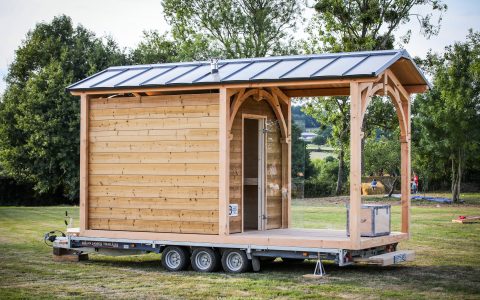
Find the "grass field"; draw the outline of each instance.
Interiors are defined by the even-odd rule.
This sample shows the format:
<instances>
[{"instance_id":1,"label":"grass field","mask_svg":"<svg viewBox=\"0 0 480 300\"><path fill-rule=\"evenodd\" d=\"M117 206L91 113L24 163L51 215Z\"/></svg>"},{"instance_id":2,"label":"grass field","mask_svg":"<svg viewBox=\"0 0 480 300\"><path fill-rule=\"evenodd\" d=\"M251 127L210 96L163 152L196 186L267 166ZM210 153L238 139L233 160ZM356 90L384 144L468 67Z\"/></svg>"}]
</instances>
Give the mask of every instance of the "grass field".
<instances>
[{"instance_id":1,"label":"grass field","mask_svg":"<svg viewBox=\"0 0 480 300\"><path fill-rule=\"evenodd\" d=\"M317 299L345 298L370 299L380 298L431 299L480 299L480 224L463 225L451 223L451 219L461 215L480 215L480 204L474 195L466 205L415 205L412 210L413 235L411 240L400 244L400 248L416 250L417 258L415 262L393 267L360 266L338 267L332 264L325 264L327 276L319 280L304 279L301 275L313 272L314 261L291 266L278 261L262 266L262 272L237 275L229 275L222 272L210 274L201 274L190 271L175 273L169 273L160 268L160 256L152 254L141 256L111 257L91 255L89 261L77 263L59 263L51 261L51 250L42 242L42 233L54 229L63 229L63 215L65 210L75 217L78 213L77 207L0 207L0 298L152 298L175 299L259 298L278 299L304 298ZM294 205L294 223L298 226L314 228L345 228L345 209L343 205L312 200ZM398 223L399 206L393 203L393 223Z\"/></svg>"}]
</instances>

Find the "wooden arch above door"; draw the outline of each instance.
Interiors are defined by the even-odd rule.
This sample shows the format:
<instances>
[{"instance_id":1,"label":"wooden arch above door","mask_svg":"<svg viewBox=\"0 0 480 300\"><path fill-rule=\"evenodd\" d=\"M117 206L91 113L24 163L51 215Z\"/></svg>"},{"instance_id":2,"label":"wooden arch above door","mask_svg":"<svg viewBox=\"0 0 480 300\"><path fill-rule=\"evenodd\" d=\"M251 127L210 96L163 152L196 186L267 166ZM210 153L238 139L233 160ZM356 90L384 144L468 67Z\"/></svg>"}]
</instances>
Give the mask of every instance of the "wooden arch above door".
<instances>
[{"instance_id":1,"label":"wooden arch above door","mask_svg":"<svg viewBox=\"0 0 480 300\"><path fill-rule=\"evenodd\" d=\"M287 122L281 107L281 101L288 105L289 98L279 89L275 88L269 89L269 90L261 88L254 88L252 89L243 89L236 93L230 107L230 113L228 126L228 130L231 131L234 119L237 113L241 106L248 98L252 97L254 100L259 101L265 100L270 106L274 112L277 119L279 121L282 138L288 142L289 136Z\"/></svg>"}]
</instances>

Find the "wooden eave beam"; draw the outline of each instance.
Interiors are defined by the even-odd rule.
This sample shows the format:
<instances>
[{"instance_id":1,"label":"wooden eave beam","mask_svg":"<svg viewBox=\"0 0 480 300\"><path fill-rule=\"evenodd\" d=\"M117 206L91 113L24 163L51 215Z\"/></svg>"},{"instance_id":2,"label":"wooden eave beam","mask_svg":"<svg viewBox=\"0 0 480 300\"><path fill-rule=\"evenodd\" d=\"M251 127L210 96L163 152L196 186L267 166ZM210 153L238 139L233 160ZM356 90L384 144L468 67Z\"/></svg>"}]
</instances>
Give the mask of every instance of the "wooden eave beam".
<instances>
[{"instance_id":1,"label":"wooden eave beam","mask_svg":"<svg viewBox=\"0 0 480 300\"><path fill-rule=\"evenodd\" d=\"M418 93L423 93L425 92L430 88L426 85L405 85L403 86L406 91L411 94Z\"/></svg>"},{"instance_id":2,"label":"wooden eave beam","mask_svg":"<svg viewBox=\"0 0 480 300\"><path fill-rule=\"evenodd\" d=\"M309 97L332 96L349 96L350 94L350 88L348 87L342 87L340 88L326 88L304 89L297 89L285 90L284 93L289 97Z\"/></svg>"}]
</instances>

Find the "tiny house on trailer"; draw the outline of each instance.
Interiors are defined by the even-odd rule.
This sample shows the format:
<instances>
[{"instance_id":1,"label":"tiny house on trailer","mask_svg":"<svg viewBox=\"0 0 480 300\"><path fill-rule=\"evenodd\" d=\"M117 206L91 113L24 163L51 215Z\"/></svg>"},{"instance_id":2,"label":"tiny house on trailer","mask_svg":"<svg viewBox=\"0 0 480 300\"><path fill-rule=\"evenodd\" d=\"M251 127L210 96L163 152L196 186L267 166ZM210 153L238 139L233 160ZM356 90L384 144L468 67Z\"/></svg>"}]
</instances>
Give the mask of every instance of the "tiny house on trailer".
<instances>
[{"instance_id":1,"label":"tiny house on trailer","mask_svg":"<svg viewBox=\"0 0 480 300\"><path fill-rule=\"evenodd\" d=\"M222 264L227 272L242 272L252 264L255 270L259 270L259 257L279 257L296 259L315 258L330 259L342 266L358 262L395 263L411 259L413 254L407 251L395 251L399 242L408 239L410 232L410 94L427 91L428 82L405 50L365 52L223 60L217 61L112 67L67 87L71 94L81 96L81 141L80 230L55 241L56 254L64 253L57 248L76 253L124 251L162 253L162 264L169 270L183 270L190 264L197 271L213 271ZM351 96L350 116L350 199L348 207L348 227L343 230L292 229L291 194L291 97ZM361 159L362 121L370 99L375 95L388 95L395 107L401 131L401 232L390 232L390 208L378 213L379 209L361 204Z\"/></svg>"}]
</instances>

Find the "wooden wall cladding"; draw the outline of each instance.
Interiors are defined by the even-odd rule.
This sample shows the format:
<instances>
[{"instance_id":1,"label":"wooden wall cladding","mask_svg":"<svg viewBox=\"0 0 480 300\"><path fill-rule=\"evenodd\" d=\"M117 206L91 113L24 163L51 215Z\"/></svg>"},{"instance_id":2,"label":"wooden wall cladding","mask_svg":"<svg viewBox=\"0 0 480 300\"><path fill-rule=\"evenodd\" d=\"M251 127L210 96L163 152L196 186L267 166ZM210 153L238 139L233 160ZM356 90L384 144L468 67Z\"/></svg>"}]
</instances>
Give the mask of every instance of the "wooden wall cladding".
<instances>
[{"instance_id":1,"label":"wooden wall cladding","mask_svg":"<svg viewBox=\"0 0 480 300\"><path fill-rule=\"evenodd\" d=\"M276 117L269 104L265 101L256 101L251 98L243 103L235 116L232 127L231 133L233 137L230 143L230 204L239 204L239 215L236 217L230 217L229 223L230 233L235 233L242 232L242 220L243 210L241 201L242 195L241 179L242 177L242 114L249 114L266 116L269 130L267 141L267 179L266 183L267 195L267 229L272 229L281 228L282 224L282 197L281 193L282 179L281 136L280 130L276 126Z\"/></svg>"},{"instance_id":2,"label":"wooden wall cladding","mask_svg":"<svg viewBox=\"0 0 480 300\"><path fill-rule=\"evenodd\" d=\"M196 94L194 95L173 95L159 96L91 99L89 112L89 192L88 229L184 233L218 234L218 176L219 148L218 137L219 115L219 94Z\"/></svg>"}]
</instances>

